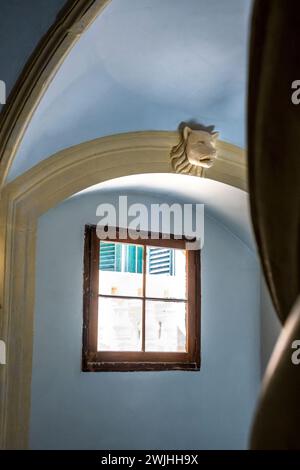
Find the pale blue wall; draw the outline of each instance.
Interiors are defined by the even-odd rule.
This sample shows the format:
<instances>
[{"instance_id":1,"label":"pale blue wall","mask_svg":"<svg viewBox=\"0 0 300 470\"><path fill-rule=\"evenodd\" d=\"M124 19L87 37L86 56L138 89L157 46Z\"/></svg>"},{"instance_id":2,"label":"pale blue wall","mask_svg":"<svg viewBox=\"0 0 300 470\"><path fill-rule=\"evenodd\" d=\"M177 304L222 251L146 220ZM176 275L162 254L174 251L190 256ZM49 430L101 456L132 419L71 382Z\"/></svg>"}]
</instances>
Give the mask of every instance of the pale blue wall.
<instances>
[{"instance_id":1,"label":"pale blue wall","mask_svg":"<svg viewBox=\"0 0 300 470\"><path fill-rule=\"evenodd\" d=\"M200 372L84 373L80 372L81 354L83 242L84 224L98 222L95 213L98 203L115 201L116 193L104 191L73 198L46 213L39 220L37 254L35 325L30 444L33 449L47 448L122 449L147 448L166 449L236 449L245 448L260 379L260 316L259 311L260 275L255 254L223 225L209 217L206 210L205 227L205 242L202 255L202 366ZM148 194L140 195L132 193L132 200L136 202L159 202ZM168 199L174 202L174 195L170 194Z\"/></svg>"}]
</instances>

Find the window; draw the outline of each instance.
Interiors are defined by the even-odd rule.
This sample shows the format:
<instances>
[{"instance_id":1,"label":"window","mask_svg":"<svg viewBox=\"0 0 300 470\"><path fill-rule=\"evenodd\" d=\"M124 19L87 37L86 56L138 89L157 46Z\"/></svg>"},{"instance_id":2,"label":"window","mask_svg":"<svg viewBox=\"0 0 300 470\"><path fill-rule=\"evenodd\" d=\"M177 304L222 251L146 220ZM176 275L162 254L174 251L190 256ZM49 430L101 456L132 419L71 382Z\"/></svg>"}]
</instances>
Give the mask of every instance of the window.
<instances>
[{"instance_id":1,"label":"window","mask_svg":"<svg viewBox=\"0 0 300 470\"><path fill-rule=\"evenodd\" d=\"M84 311L83 334L83 358L82 365L83 371L123 371L146 370L199 370L200 366L200 251L186 249L186 239L166 239L161 235L156 239L120 239L118 228L116 239L103 241L98 239L95 226L87 225L85 232L84 271Z\"/></svg>"}]
</instances>

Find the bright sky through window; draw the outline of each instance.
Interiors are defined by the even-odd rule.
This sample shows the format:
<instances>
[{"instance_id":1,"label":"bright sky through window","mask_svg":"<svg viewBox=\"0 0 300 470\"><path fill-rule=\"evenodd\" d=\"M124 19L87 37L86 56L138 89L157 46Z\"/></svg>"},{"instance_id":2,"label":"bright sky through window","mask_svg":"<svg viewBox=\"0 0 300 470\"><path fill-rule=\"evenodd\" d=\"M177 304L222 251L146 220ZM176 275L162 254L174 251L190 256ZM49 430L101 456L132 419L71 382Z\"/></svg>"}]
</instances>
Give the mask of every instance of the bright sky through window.
<instances>
[{"instance_id":1,"label":"bright sky through window","mask_svg":"<svg viewBox=\"0 0 300 470\"><path fill-rule=\"evenodd\" d=\"M143 309L145 307L145 351L186 351L186 259L184 250L156 247L145 247L123 243L100 242L99 283L98 328L98 351L142 351L142 331ZM143 265L145 248L146 250L146 266L144 271Z\"/></svg>"}]
</instances>

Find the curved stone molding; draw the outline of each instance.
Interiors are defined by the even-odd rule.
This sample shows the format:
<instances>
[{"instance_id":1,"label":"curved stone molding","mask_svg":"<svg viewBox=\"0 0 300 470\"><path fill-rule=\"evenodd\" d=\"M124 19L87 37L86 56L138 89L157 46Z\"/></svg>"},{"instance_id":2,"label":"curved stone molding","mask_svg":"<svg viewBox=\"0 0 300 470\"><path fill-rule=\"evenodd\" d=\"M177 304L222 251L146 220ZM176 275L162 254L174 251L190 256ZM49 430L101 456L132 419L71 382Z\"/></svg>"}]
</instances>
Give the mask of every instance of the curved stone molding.
<instances>
[{"instance_id":1,"label":"curved stone molding","mask_svg":"<svg viewBox=\"0 0 300 470\"><path fill-rule=\"evenodd\" d=\"M157 132L153 131L124 134L101 138L66 149L43 161L4 187L2 191L0 203L0 264L1 310L0 338L6 342L7 352L7 366L0 366L0 424L1 448L27 448L30 410L34 307L35 255L37 218L49 209L73 194L99 182L123 176L146 173L172 173L169 155L171 149L178 140L178 134L174 132ZM242 189L246 189L246 162L244 152L240 149L224 142L218 142L219 157L212 168L207 170L206 177L211 178Z\"/></svg>"},{"instance_id":2,"label":"curved stone molding","mask_svg":"<svg viewBox=\"0 0 300 470\"><path fill-rule=\"evenodd\" d=\"M36 108L59 67L72 47L88 27L111 0L76 0L68 2L67 6L61 13L54 24L39 44L23 70L0 116L0 189L4 183L26 128Z\"/></svg>"}]
</instances>

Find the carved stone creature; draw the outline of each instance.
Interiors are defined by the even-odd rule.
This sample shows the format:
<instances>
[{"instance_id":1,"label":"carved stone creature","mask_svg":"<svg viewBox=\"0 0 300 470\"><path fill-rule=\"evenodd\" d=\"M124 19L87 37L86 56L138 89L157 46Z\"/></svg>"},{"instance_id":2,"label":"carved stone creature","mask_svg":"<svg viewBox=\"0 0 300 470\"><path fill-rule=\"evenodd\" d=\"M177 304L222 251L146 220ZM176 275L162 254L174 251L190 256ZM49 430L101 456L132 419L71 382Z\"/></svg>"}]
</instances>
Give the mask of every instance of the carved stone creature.
<instances>
[{"instance_id":1,"label":"carved stone creature","mask_svg":"<svg viewBox=\"0 0 300 470\"><path fill-rule=\"evenodd\" d=\"M211 167L213 164L217 156L216 143L219 133L217 132L210 132L202 130L193 130L187 126L183 130L181 140L177 146L173 147L170 154L172 166L176 173L191 174L189 175L202 176L203 174L203 170Z\"/></svg>"}]
</instances>

